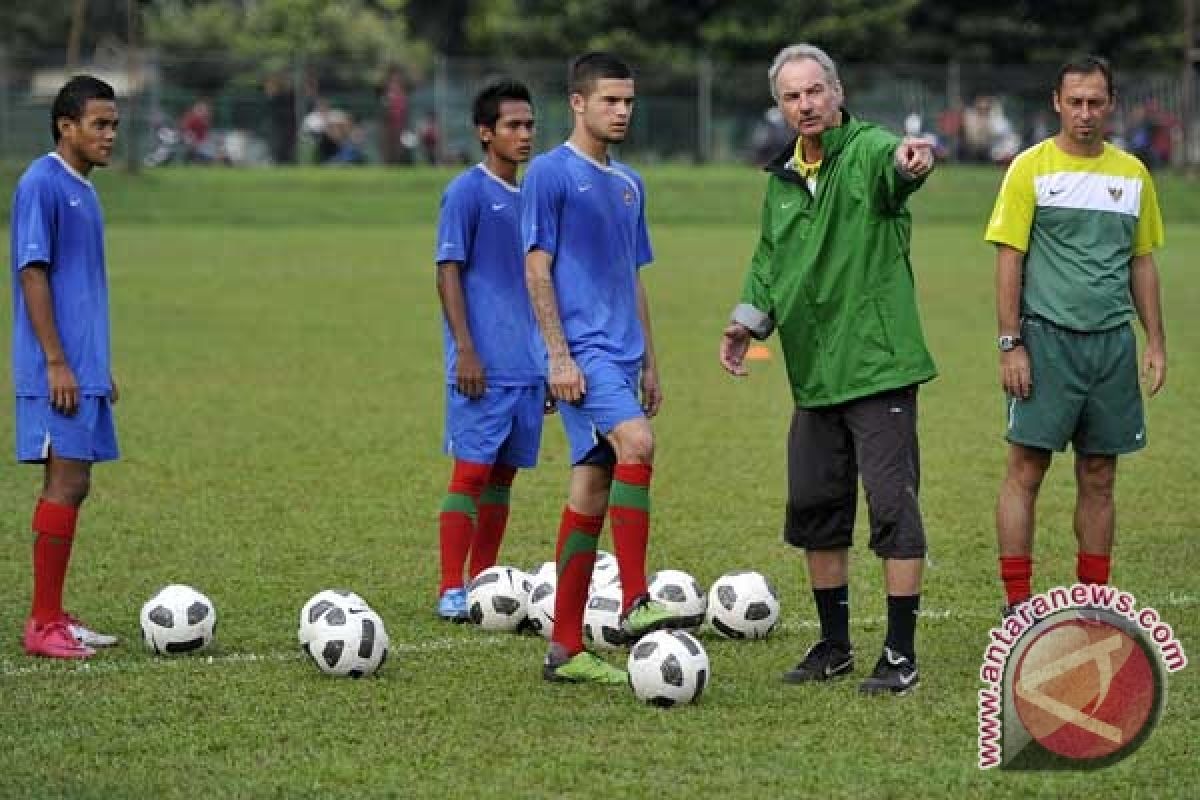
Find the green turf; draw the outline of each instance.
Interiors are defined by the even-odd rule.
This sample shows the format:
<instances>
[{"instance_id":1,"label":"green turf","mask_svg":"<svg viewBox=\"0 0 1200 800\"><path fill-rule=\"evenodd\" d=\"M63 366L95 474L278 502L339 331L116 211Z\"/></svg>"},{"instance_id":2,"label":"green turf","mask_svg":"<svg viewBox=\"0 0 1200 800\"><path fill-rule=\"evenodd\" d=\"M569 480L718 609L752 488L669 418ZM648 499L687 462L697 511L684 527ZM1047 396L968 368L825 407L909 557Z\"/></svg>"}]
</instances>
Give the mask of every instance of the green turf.
<instances>
[{"instance_id":1,"label":"green turf","mask_svg":"<svg viewBox=\"0 0 1200 800\"><path fill-rule=\"evenodd\" d=\"M813 639L815 621L799 557L780 542L789 397L778 352L742 382L726 378L715 363L717 341L753 245L762 178L751 170L726 169L647 172L657 264L646 273L667 400L659 420L650 567L688 569L706 585L727 569L761 569L781 590L785 624L767 642L731 643L706 637L714 678L700 705L667 713L638 705L627 690L545 685L540 678L541 640L448 626L433 619L436 517L449 465L439 453L441 417L439 314L429 259L437 192L449 173L162 171L135 180L114 172L97 176L108 214L122 462L98 468L78 539L69 605L129 642L83 667L24 658L17 642L28 599L28 519L40 474L0 461L0 525L12 533L0 577L0 797L649 797L1187 797L1200 777L1194 744L1200 732L1195 666L1173 677L1162 725L1135 756L1100 773L982 773L976 767L975 701L985 636L1000 604L990 516L1003 459L992 311L992 252L978 239L1000 175L988 170L944 170L919 196L914 248L926 331L942 375L922 393L923 500L932 553L919 640L924 683L909 698L859 698L853 681L813 688L783 686L778 679ZM1200 469L1194 387L1200 379L1200 333L1186 316L1200 301L1191 255L1200 247L1195 184L1163 181L1169 245L1161 255L1172 370L1165 394L1148 404L1150 449L1121 463L1116 582L1165 615L1186 647L1200 648L1200 585L1194 488ZM333 584L358 590L383 615L396 650L379 678L355 682L325 678L295 653L296 614L309 594ZM177 580L201 587L219 606L219 645L208 657L156 660L137 644L137 610L157 587ZM551 420L539 469L519 476L502 561L529 568L549 559L568 472L563 436ZM1074 562L1069 462L1053 467L1040 508L1038 587L1071 580ZM882 641L884 605L877 562L860 549L852 571L853 633L865 675ZM11 424L0 425L0 453L12 453ZM0 346L7 348L10 311L0 316Z\"/></svg>"}]
</instances>

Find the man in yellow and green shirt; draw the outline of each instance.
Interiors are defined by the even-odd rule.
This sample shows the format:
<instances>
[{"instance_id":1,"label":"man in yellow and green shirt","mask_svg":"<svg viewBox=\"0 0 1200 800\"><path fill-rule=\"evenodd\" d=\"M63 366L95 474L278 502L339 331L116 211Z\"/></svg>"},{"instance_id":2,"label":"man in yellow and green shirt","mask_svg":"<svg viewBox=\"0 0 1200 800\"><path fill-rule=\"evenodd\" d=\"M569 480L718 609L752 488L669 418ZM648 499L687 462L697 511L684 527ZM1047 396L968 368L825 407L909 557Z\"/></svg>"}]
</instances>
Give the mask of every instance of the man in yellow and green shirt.
<instances>
[{"instance_id":1,"label":"man in yellow and green shirt","mask_svg":"<svg viewBox=\"0 0 1200 800\"><path fill-rule=\"evenodd\" d=\"M1031 596L1033 534L1037 493L1054 451L1063 451L1069 441L1075 453L1077 576L1082 583L1108 583L1115 524L1113 493L1118 455L1142 449L1146 441L1135 338L1130 322L1136 313L1147 334L1142 366L1150 396L1162 388L1167 370L1158 274L1152 252L1164 242L1163 227L1152 178L1140 160L1104 142L1103 135L1116 98L1111 71L1105 60L1090 56L1063 66L1052 98L1062 124L1061 132L1023 152L1010 164L984 238L997 245L997 306L1001 383L1006 395L1008 462L996 512L1000 567L1009 611Z\"/></svg>"}]
</instances>

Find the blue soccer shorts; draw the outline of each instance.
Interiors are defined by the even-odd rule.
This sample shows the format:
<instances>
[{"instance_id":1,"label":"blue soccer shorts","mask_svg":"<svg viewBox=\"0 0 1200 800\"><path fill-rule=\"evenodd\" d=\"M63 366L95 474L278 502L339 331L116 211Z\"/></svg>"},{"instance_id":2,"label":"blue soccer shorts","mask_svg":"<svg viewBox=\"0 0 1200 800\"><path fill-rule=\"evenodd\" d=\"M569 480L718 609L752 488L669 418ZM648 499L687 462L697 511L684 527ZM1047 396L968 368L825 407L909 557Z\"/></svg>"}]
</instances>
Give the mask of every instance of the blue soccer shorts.
<instances>
[{"instance_id":1,"label":"blue soccer shorts","mask_svg":"<svg viewBox=\"0 0 1200 800\"><path fill-rule=\"evenodd\" d=\"M640 366L631 367L607 361L597 361L580 367L584 374L586 390L582 400L576 404L558 403L558 409L569 444L571 465L591 464L608 466L615 463L615 456L605 437L620 423L645 416L639 397Z\"/></svg>"},{"instance_id":2,"label":"blue soccer shorts","mask_svg":"<svg viewBox=\"0 0 1200 800\"><path fill-rule=\"evenodd\" d=\"M120 457L110 399L106 396L80 396L77 412L69 417L51 407L48 397L22 396L16 398L16 450L17 460L24 463L44 463L52 451L56 457L89 462L113 461Z\"/></svg>"},{"instance_id":3,"label":"blue soccer shorts","mask_svg":"<svg viewBox=\"0 0 1200 800\"><path fill-rule=\"evenodd\" d=\"M501 464L526 469L536 465L540 446L544 412L545 386L540 383L535 386L489 386L482 397L473 401L452 385L447 386L444 445L444 451L456 459L485 464Z\"/></svg>"}]
</instances>

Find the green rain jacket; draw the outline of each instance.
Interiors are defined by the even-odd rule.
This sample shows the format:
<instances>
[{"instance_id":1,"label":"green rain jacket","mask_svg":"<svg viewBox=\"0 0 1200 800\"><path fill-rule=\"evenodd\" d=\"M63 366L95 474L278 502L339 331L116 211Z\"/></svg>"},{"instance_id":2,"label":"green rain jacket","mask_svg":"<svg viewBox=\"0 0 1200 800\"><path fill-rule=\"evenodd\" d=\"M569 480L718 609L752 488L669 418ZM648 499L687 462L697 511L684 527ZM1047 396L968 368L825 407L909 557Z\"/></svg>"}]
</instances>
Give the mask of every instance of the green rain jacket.
<instances>
[{"instance_id":1,"label":"green rain jacket","mask_svg":"<svg viewBox=\"0 0 1200 800\"><path fill-rule=\"evenodd\" d=\"M761 234L733 318L762 340L777 327L796 406L806 408L827 406L930 380L937 374L921 330L909 253L911 220L905 201L924 181L900 175L893 162L899 139L883 128L857 120L843 109L843 124L822 133L823 159L814 196L801 176L789 167L796 142L765 168L770 174L762 213Z\"/></svg>"}]
</instances>

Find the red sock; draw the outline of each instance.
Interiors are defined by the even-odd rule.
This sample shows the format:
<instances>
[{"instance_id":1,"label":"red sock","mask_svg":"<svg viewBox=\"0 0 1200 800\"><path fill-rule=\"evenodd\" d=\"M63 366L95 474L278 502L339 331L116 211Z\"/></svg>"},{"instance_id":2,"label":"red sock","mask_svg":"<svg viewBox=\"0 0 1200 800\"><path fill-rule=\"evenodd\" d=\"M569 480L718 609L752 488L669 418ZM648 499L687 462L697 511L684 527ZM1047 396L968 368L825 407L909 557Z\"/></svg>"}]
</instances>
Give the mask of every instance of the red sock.
<instances>
[{"instance_id":1,"label":"red sock","mask_svg":"<svg viewBox=\"0 0 1200 800\"><path fill-rule=\"evenodd\" d=\"M470 561L469 574L474 577L484 570L495 565L505 531L509 513L511 487L517 471L515 467L500 464L493 466L486 488L480 498L478 506L478 519L470 550Z\"/></svg>"},{"instance_id":2,"label":"red sock","mask_svg":"<svg viewBox=\"0 0 1200 800\"><path fill-rule=\"evenodd\" d=\"M1030 556L999 557L1000 567L1000 573L1005 589L1008 604L1012 605L1025 600L1031 596L1031 581L1033 570L1033 562Z\"/></svg>"},{"instance_id":3,"label":"red sock","mask_svg":"<svg viewBox=\"0 0 1200 800\"><path fill-rule=\"evenodd\" d=\"M557 571L558 576L555 600L555 614L552 641L562 646L571 657L584 649L582 625L599 534L603 526L604 516L588 516L580 514L567 507L563 512L556 549Z\"/></svg>"},{"instance_id":4,"label":"red sock","mask_svg":"<svg viewBox=\"0 0 1200 800\"><path fill-rule=\"evenodd\" d=\"M639 464L617 464L614 470L609 509L615 554L618 564L623 596L623 608L628 609L636 599L647 592L645 564L649 532L649 489L652 473L652 466Z\"/></svg>"},{"instance_id":5,"label":"red sock","mask_svg":"<svg viewBox=\"0 0 1200 800\"><path fill-rule=\"evenodd\" d=\"M441 571L440 595L448 589L463 587L463 573L475 528L477 513L477 503L491 469L490 465L456 460L446 495L443 501L439 518L439 532Z\"/></svg>"},{"instance_id":6,"label":"red sock","mask_svg":"<svg viewBox=\"0 0 1200 800\"><path fill-rule=\"evenodd\" d=\"M1111 559L1110 555L1079 552L1077 556L1077 577L1080 583L1087 584L1107 584L1110 576Z\"/></svg>"},{"instance_id":7,"label":"red sock","mask_svg":"<svg viewBox=\"0 0 1200 800\"><path fill-rule=\"evenodd\" d=\"M78 508L59 504L41 498L36 506L32 522L35 538L33 546L33 597L31 615L40 625L51 622L61 617L64 612L62 600L64 585L77 523Z\"/></svg>"}]
</instances>

